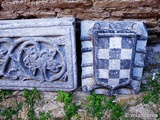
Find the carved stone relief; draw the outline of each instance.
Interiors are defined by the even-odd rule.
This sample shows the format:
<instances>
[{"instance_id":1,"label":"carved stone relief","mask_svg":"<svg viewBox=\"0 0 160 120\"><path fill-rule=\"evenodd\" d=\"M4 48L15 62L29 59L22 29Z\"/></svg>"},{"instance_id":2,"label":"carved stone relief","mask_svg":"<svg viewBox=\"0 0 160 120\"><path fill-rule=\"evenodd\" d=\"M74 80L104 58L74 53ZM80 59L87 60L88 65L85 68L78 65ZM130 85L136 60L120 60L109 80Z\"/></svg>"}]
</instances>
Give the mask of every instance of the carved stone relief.
<instances>
[{"instance_id":1,"label":"carved stone relief","mask_svg":"<svg viewBox=\"0 0 160 120\"><path fill-rule=\"evenodd\" d=\"M81 29L89 33L82 32L81 36L82 44L82 86L84 91L87 92L95 90L97 94L104 94L108 95L119 94L133 94L138 92L140 88L140 84L144 65L145 48L147 41L147 33L144 26L142 22L125 22L119 21L119 22L87 21L83 21ZM85 54L88 54L87 57L91 57L94 59L86 61Z\"/></svg>"},{"instance_id":2,"label":"carved stone relief","mask_svg":"<svg viewBox=\"0 0 160 120\"><path fill-rule=\"evenodd\" d=\"M13 21L8 21L4 24L5 21L0 22L0 28L5 27L10 24L9 28L3 29L9 33L1 33L0 37L0 85L5 84L5 86L0 86L3 89L16 89L31 88L36 87L40 90L64 90L69 91L75 89L77 85L76 70L75 47L74 30L74 26L71 26L75 19L71 18L69 19L47 19L37 20L39 25L35 26L28 26L29 23L33 24L36 20L23 21L24 24L20 25ZM16 26L22 30L20 36L19 33L12 34L13 30L11 25ZM26 28L29 27L28 29L33 28L33 31L30 35ZM46 23L49 24L48 29L42 25ZM15 31L19 30L15 26ZM25 23L27 27L23 27ZM45 31L41 30L44 27ZM61 21L66 20L64 23ZM65 27L63 29L63 23ZM50 34L50 29L52 31Z\"/></svg>"},{"instance_id":3,"label":"carved stone relief","mask_svg":"<svg viewBox=\"0 0 160 120\"><path fill-rule=\"evenodd\" d=\"M53 82L57 80L67 81L67 70L66 66L65 55L59 50L63 48L61 47L60 49L60 46L48 41L52 41L53 40L49 38L37 37L23 37L18 39L17 38L16 42L11 38L2 38L0 41L1 49L0 47L1 55L0 54L1 62L1 76L14 80L23 80L21 81L30 80L36 80L40 82L46 82L44 81Z\"/></svg>"}]
</instances>

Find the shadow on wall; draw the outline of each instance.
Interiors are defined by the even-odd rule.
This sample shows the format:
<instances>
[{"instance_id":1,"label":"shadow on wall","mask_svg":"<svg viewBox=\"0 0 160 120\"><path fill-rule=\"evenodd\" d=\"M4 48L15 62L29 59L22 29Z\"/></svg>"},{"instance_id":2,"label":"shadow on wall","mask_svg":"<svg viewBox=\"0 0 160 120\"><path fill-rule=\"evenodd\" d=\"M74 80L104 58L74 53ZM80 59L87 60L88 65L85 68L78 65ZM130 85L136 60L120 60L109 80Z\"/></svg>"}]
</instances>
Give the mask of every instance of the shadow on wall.
<instances>
[{"instance_id":1,"label":"shadow on wall","mask_svg":"<svg viewBox=\"0 0 160 120\"><path fill-rule=\"evenodd\" d=\"M80 33L81 35L80 26L80 22L82 22L78 19L76 19L76 47L77 57L77 70L78 74L77 77L78 83L78 87L82 86L81 85L81 77L82 69L83 68L79 67L78 66L81 66L82 58L81 53L82 55L81 50L81 46Z\"/></svg>"},{"instance_id":2,"label":"shadow on wall","mask_svg":"<svg viewBox=\"0 0 160 120\"><path fill-rule=\"evenodd\" d=\"M14 19L35 19L39 17L32 15L27 16L19 15L20 16L16 16L18 17Z\"/></svg>"}]
</instances>

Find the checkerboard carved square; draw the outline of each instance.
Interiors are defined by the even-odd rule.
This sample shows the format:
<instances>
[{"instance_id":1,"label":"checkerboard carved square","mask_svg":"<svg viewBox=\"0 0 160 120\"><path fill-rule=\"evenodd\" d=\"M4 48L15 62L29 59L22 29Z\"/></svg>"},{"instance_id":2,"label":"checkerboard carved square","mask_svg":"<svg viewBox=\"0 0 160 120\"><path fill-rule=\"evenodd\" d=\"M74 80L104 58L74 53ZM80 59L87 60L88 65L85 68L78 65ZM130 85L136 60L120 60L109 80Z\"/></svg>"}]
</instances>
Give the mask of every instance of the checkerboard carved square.
<instances>
[{"instance_id":1,"label":"checkerboard carved square","mask_svg":"<svg viewBox=\"0 0 160 120\"><path fill-rule=\"evenodd\" d=\"M124 33L116 35L116 33L111 36L110 33L105 33L101 33L101 36L97 35L102 31L97 31L97 33L95 33L95 39L93 39L93 46L95 46L95 49L93 53L94 55L94 59L95 81L100 84L101 84L101 80L99 83L99 79L104 78L106 78L109 86L114 87L125 83L119 83L120 79L125 79L129 80L133 79L131 74L129 73L133 73L133 62L135 50L135 42L136 44L135 34L136 33L132 32L129 34L125 35ZM109 45L103 46L103 48L102 50L100 45L104 44L103 43L108 43ZM108 42L105 42L105 40L104 38L102 42L101 39L105 37L107 41ZM114 83L110 81L113 80L114 82ZM129 81L125 81L126 83ZM102 59L103 57L103 61ZM103 68L102 66L103 64Z\"/></svg>"},{"instance_id":2,"label":"checkerboard carved square","mask_svg":"<svg viewBox=\"0 0 160 120\"><path fill-rule=\"evenodd\" d=\"M71 91L77 88L77 81L76 58L76 54L74 30L74 24L75 18L63 18L59 19L55 18L53 19L47 19L13 20L0 21L0 89L11 89L18 90L27 89L31 89L35 86L38 90L47 91L56 91L58 90Z\"/></svg>"},{"instance_id":3,"label":"checkerboard carved square","mask_svg":"<svg viewBox=\"0 0 160 120\"><path fill-rule=\"evenodd\" d=\"M90 47L92 51L84 51L87 52L92 52L91 56L87 56L93 58L93 61L89 61L89 66L93 66L93 69L94 73L89 75L88 76L86 72L86 76L82 76L82 83L83 89L84 91L91 90L96 90L99 92L97 93L102 92L102 94L131 94L136 93L138 92L140 88L139 86L142 75L142 71L144 64L145 47L148 35L144 26L143 22L129 21L84 21L82 22L81 33L81 39L83 44L90 41L93 45L92 48ZM92 78L92 84L83 84L83 82L87 78ZM85 69L85 65L83 63L84 58L83 55L86 53L82 53L82 67ZM140 44L142 45L142 49L137 49ZM85 29L85 33L84 34L83 29ZM139 70L140 72L141 73L137 74ZM88 31L88 36L86 32L86 31Z\"/></svg>"}]
</instances>

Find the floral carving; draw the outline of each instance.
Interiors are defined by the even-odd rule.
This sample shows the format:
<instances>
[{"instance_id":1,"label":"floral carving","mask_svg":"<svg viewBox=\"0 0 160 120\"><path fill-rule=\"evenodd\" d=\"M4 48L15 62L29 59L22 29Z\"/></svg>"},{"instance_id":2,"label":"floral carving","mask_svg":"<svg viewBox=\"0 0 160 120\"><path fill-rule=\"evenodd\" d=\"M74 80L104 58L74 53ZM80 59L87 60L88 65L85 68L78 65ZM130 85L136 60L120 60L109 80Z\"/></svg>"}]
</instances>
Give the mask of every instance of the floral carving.
<instances>
[{"instance_id":1,"label":"floral carving","mask_svg":"<svg viewBox=\"0 0 160 120\"><path fill-rule=\"evenodd\" d=\"M14 45L10 44L10 49L6 50L2 48L0 48L0 62L1 68L2 66L1 74L3 74L3 77L7 77L13 80L36 80L42 82L49 81L47 82L52 82L58 80L66 81L67 79L67 74L66 65L65 61L64 56L59 49L59 45L54 45L51 43L45 41L47 40L43 38L34 40L34 38L26 38L20 40L16 43ZM47 48L42 47L43 45L44 44L48 44L49 47ZM6 56L5 63L3 58L2 60L1 58L4 56Z\"/></svg>"},{"instance_id":2,"label":"floral carving","mask_svg":"<svg viewBox=\"0 0 160 120\"><path fill-rule=\"evenodd\" d=\"M4 62L4 59L3 58L8 51L0 46L0 64L1 66Z\"/></svg>"}]
</instances>

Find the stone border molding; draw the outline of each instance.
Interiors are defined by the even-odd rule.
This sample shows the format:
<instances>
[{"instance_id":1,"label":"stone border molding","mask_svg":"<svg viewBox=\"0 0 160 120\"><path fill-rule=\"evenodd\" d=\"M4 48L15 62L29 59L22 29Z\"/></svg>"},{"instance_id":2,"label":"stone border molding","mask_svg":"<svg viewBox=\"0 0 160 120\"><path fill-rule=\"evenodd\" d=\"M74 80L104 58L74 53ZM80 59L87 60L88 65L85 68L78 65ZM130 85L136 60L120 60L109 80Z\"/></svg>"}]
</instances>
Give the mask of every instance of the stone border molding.
<instances>
[{"instance_id":1,"label":"stone border molding","mask_svg":"<svg viewBox=\"0 0 160 120\"><path fill-rule=\"evenodd\" d=\"M19 20L8 20L0 21L0 89L11 89L16 90L31 89L35 86L38 90L47 91L56 91L58 90L71 91L77 88L77 76L76 51L75 28L75 18L52 18L50 19L41 19Z\"/></svg>"},{"instance_id":2,"label":"stone border molding","mask_svg":"<svg viewBox=\"0 0 160 120\"><path fill-rule=\"evenodd\" d=\"M83 91L88 92L94 90L98 94L104 94L108 95L119 94L134 94L139 92L144 64L144 60L146 52L146 47L148 35L145 27L142 21L95 21L87 20L81 22L81 33L82 55L82 85ZM126 76L127 80L124 80L123 76L128 70L129 72L128 76ZM114 76L115 72L120 77L115 79ZM131 67L125 68L127 61ZM131 52L132 50L132 59L128 56ZM129 44L132 40L134 45ZM118 37L123 39L118 41ZM120 66L115 62L120 62ZM117 40L114 44L114 39L117 39ZM115 86L114 79L117 83ZM117 69L118 65L121 68ZM109 41L108 43L105 41ZM122 41L122 43L118 42ZM124 53L121 51L125 51ZM122 55L119 53L123 53ZM123 64L122 66L121 61ZM125 56L125 60L124 57L122 57ZM98 64L98 69L97 67Z\"/></svg>"}]
</instances>

